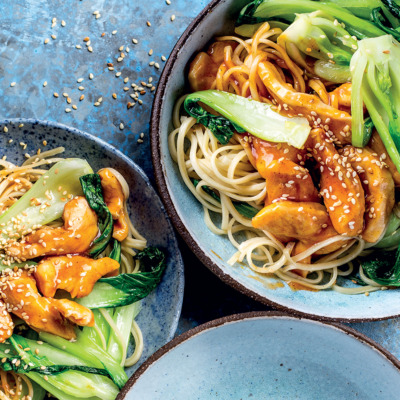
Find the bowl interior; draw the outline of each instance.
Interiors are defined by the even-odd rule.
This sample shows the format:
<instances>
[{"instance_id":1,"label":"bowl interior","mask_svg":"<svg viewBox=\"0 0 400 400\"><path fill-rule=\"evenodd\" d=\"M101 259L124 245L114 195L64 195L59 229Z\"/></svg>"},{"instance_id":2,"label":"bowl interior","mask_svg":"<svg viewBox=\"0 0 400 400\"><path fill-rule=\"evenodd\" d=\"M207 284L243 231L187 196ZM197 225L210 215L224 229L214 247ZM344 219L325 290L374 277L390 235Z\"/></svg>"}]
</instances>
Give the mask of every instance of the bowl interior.
<instances>
[{"instance_id":1,"label":"bowl interior","mask_svg":"<svg viewBox=\"0 0 400 400\"><path fill-rule=\"evenodd\" d=\"M128 400L142 398L151 400L166 399L182 400L187 398L187 393L196 393L196 399L266 399L351 399L355 398L370 399L387 399L396 398L400 385L399 362L393 363L372 344L353 332L331 325L279 315L265 316L243 317L238 320L230 321L198 331L172 348L165 347L166 351L143 371L139 371L132 379L133 385L124 398Z\"/></svg>"},{"instance_id":2,"label":"bowl interior","mask_svg":"<svg viewBox=\"0 0 400 400\"><path fill-rule=\"evenodd\" d=\"M137 322L142 330L145 344L144 352L139 362L128 370L128 374L132 374L142 362L172 338L176 330L181 308L183 296L183 265L173 230L162 204L147 178L139 167L121 153L111 146L86 133L56 123L17 119L0 121L0 141L1 157L6 155L9 162L23 163L25 153L33 155L39 148L43 151L61 146L66 147L62 157L77 157L86 159L94 170L109 166L119 171L126 179L130 188L130 194L128 205L131 217L135 226L142 235L148 239L148 245L157 246L167 252L167 267L161 283L142 303L142 309L137 318ZM26 143L26 148L19 146L19 142ZM8 127L8 133L3 132L4 126ZM43 146L43 140L47 141L47 146Z\"/></svg>"},{"instance_id":3,"label":"bowl interior","mask_svg":"<svg viewBox=\"0 0 400 400\"><path fill-rule=\"evenodd\" d=\"M302 290L294 291L274 278L263 277L242 265L229 266L226 262L233 254L235 250L227 238L210 233L204 222L202 207L186 188L181 178L176 165L171 158L168 149L168 134L173 129L171 122L173 107L178 98L189 90L185 78L188 65L194 54L205 47L212 38L219 34L228 34L233 32L233 25L240 9L247 1L227 0L223 1L214 1L194 22L187 30L177 44L165 68L159 84L152 115L152 140L153 160L157 182L166 207L177 229L201 261L222 279L242 292L267 304L283 309L313 317L346 321L383 319L400 315L400 297L395 295L392 290L374 292L368 297L364 295L343 295L331 290L316 292Z\"/></svg>"}]
</instances>

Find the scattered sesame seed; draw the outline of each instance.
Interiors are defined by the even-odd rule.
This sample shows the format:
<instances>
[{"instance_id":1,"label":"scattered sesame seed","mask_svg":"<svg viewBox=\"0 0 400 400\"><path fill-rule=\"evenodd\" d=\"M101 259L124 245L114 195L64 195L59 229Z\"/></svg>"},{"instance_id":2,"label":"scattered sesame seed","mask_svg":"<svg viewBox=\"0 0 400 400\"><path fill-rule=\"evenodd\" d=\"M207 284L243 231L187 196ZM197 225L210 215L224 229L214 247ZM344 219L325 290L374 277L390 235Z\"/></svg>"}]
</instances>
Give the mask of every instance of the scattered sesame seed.
<instances>
[{"instance_id":1,"label":"scattered sesame seed","mask_svg":"<svg viewBox=\"0 0 400 400\"><path fill-rule=\"evenodd\" d=\"M90 38L88 37L86 37L82 40L85 42L89 42L90 40Z\"/></svg>"},{"instance_id":2,"label":"scattered sesame seed","mask_svg":"<svg viewBox=\"0 0 400 400\"><path fill-rule=\"evenodd\" d=\"M63 92L63 95L62 93L63 97L68 98L69 97L68 94L69 93Z\"/></svg>"},{"instance_id":3,"label":"scattered sesame seed","mask_svg":"<svg viewBox=\"0 0 400 400\"><path fill-rule=\"evenodd\" d=\"M11 82L10 85L12 87L14 87L16 84L16 82Z\"/></svg>"},{"instance_id":4,"label":"scattered sesame seed","mask_svg":"<svg viewBox=\"0 0 400 400\"><path fill-rule=\"evenodd\" d=\"M121 72L118 72L114 75L117 77L121 76Z\"/></svg>"},{"instance_id":5,"label":"scattered sesame seed","mask_svg":"<svg viewBox=\"0 0 400 400\"><path fill-rule=\"evenodd\" d=\"M85 89L83 86L79 86L78 88L81 92L82 91Z\"/></svg>"},{"instance_id":6,"label":"scattered sesame seed","mask_svg":"<svg viewBox=\"0 0 400 400\"><path fill-rule=\"evenodd\" d=\"M155 63L156 62L152 61L149 63L149 66L153 66Z\"/></svg>"},{"instance_id":7,"label":"scattered sesame seed","mask_svg":"<svg viewBox=\"0 0 400 400\"><path fill-rule=\"evenodd\" d=\"M51 37L54 41L57 37L56 35L52 34Z\"/></svg>"},{"instance_id":8,"label":"scattered sesame seed","mask_svg":"<svg viewBox=\"0 0 400 400\"><path fill-rule=\"evenodd\" d=\"M47 81L44 81L43 83L43 87L46 87L47 85Z\"/></svg>"},{"instance_id":9,"label":"scattered sesame seed","mask_svg":"<svg viewBox=\"0 0 400 400\"><path fill-rule=\"evenodd\" d=\"M108 68L109 71L114 71L114 67L110 66Z\"/></svg>"},{"instance_id":10,"label":"scattered sesame seed","mask_svg":"<svg viewBox=\"0 0 400 400\"><path fill-rule=\"evenodd\" d=\"M8 131L8 130L7 126L4 126L3 130L6 134Z\"/></svg>"},{"instance_id":11,"label":"scattered sesame seed","mask_svg":"<svg viewBox=\"0 0 400 400\"><path fill-rule=\"evenodd\" d=\"M165 62L166 60L166 58L163 54L161 57L161 60Z\"/></svg>"},{"instance_id":12,"label":"scattered sesame seed","mask_svg":"<svg viewBox=\"0 0 400 400\"><path fill-rule=\"evenodd\" d=\"M93 73L89 73L89 78L91 81L94 77Z\"/></svg>"},{"instance_id":13,"label":"scattered sesame seed","mask_svg":"<svg viewBox=\"0 0 400 400\"><path fill-rule=\"evenodd\" d=\"M148 53L148 54L150 57L153 53L153 49L150 49Z\"/></svg>"},{"instance_id":14,"label":"scattered sesame seed","mask_svg":"<svg viewBox=\"0 0 400 400\"><path fill-rule=\"evenodd\" d=\"M71 109L70 108L66 108L65 111L67 113L71 112Z\"/></svg>"},{"instance_id":15,"label":"scattered sesame seed","mask_svg":"<svg viewBox=\"0 0 400 400\"><path fill-rule=\"evenodd\" d=\"M138 40L134 38L132 40L133 45L134 44L138 44Z\"/></svg>"},{"instance_id":16,"label":"scattered sesame seed","mask_svg":"<svg viewBox=\"0 0 400 400\"><path fill-rule=\"evenodd\" d=\"M115 31L112 31L112 35L115 35L117 32L117 30L113 30Z\"/></svg>"},{"instance_id":17,"label":"scattered sesame seed","mask_svg":"<svg viewBox=\"0 0 400 400\"><path fill-rule=\"evenodd\" d=\"M123 61L123 57L118 57L117 60L117 62L119 62Z\"/></svg>"},{"instance_id":18,"label":"scattered sesame seed","mask_svg":"<svg viewBox=\"0 0 400 400\"><path fill-rule=\"evenodd\" d=\"M104 31L101 35L101 37L104 37L105 36L105 32Z\"/></svg>"},{"instance_id":19,"label":"scattered sesame seed","mask_svg":"<svg viewBox=\"0 0 400 400\"><path fill-rule=\"evenodd\" d=\"M123 90L125 91L129 91L129 87L124 87Z\"/></svg>"},{"instance_id":20,"label":"scattered sesame seed","mask_svg":"<svg viewBox=\"0 0 400 400\"><path fill-rule=\"evenodd\" d=\"M127 76L126 79L125 77L123 81L125 82L123 83L127 83L129 80L129 79Z\"/></svg>"},{"instance_id":21,"label":"scattered sesame seed","mask_svg":"<svg viewBox=\"0 0 400 400\"><path fill-rule=\"evenodd\" d=\"M24 127L24 124L22 123L17 126L20 128Z\"/></svg>"},{"instance_id":22,"label":"scattered sesame seed","mask_svg":"<svg viewBox=\"0 0 400 400\"><path fill-rule=\"evenodd\" d=\"M151 25L150 21L147 21L146 23L148 27L151 27Z\"/></svg>"},{"instance_id":23,"label":"scattered sesame seed","mask_svg":"<svg viewBox=\"0 0 400 400\"><path fill-rule=\"evenodd\" d=\"M166 0L166 4L169 5L171 4L171 1L170 0Z\"/></svg>"},{"instance_id":24,"label":"scattered sesame seed","mask_svg":"<svg viewBox=\"0 0 400 400\"><path fill-rule=\"evenodd\" d=\"M79 101L82 101L84 98L85 97L84 94L82 94L79 99Z\"/></svg>"},{"instance_id":25,"label":"scattered sesame seed","mask_svg":"<svg viewBox=\"0 0 400 400\"><path fill-rule=\"evenodd\" d=\"M112 96L114 99L117 99L117 94L115 93L113 93Z\"/></svg>"},{"instance_id":26,"label":"scattered sesame seed","mask_svg":"<svg viewBox=\"0 0 400 400\"><path fill-rule=\"evenodd\" d=\"M80 83L85 79L81 77L82 78L77 79L77 82Z\"/></svg>"},{"instance_id":27,"label":"scattered sesame seed","mask_svg":"<svg viewBox=\"0 0 400 400\"><path fill-rule=\"evenodd\" d=\"M156 69L159 69L160 67L161 66L157 63L155 63L154 66Z\"/></svg>"},{"instance_id":28,"label":"scattered sesame seed","mask_svg":"<svg viewBox=\"0 0 400 400\"><path fill-rule=\"evenodd\" d=\"M66 23L63 19L61 22L61 26L64 27L66 26Z\"/></svg>"},{"instance_id":29,"label":"scattered sesame seed","mask_svg":"<svg viewBox=\"0 0 400 400\"><path fill-rule=\"evenodd\" d=\"M53 95L55 98L58 98L59 96L60 95L56 92L54 92Z\"/></svg>"},{"instance_id":30,"label":"scattered sesame seed","mask_svg":"<svg viewBox=\"0 0 400 400\"><path fill-rule=\"evenodd\" d=\"M49 42L49 38L47 38L44 40L44 44L48 44Z\"/></svg>"},{"instance_id":31,"label":"scattered sesame seed","mask_svg":"<svg viewBox=\"0 0 400 400\"><path fill-rule=\"evenodd\" d=\"M137 142L138 143L140 144L143 143L143 139L138 139Z\"/></svg>"},{"instance_id":32,"label":"scattered sesame seed","mask_svg":"<svg viewBox=\"0 0 400 400\"><path fill-rule=\"evenodd\" d=\"M72 105L72 108L75 110L77 110L77 106L76 105Z\"/></svg>"},{"instance_id":33,"label":"scattered sesame seed","mask_svg":"<svg viewBox=\"0 0 400 400\"><path fill-rule=\"evenodd\" d=\"M124 128L124 124L122 123L120 123L119 128L121 130L125 129Z\"/></svg>"},{"instance_id":34,"label":"scattered sesame seed","mask_svg":"<svg viewBox=\"0 0 400 400\"><path fill-rule=\"evenodd\" d=\"M78 44L79 45L74 46L78 49L81 49L82 47L82 46Z\"/></svg>"},{"instance_id":35,"label":"scattered sesame seed","mask_svg":"<svg viewBox=\"0 0 400 400\"><path fill-rule=\"evenodd\" d=\"M87 49L89 52L93 52L93 48L90 46L88 46Z\"/></svg>"},{"instance_id":36,"label":"scattered sesame seed","mask_svg":"<svg viewBox=\"0 0 400 400\"><path fill-rule=\"evenodd\" d=\"M66 101L69 105L72 101L70 97L67 97Z\"/></svg>"},{"instance_id":37,"label":"scattered sesame seed","mask_svg":"<svg viewBox=\"0 0 400 400\"><path fill-rule=\"evenodd\" d=\"M175 20L176 16L175 15L171 15L170 20L173 21Z\"/></svg>"},{"instance_id":38,"label":"scattered sesame seed","mask_svg":"<svg viewBox=\"0 0 400 400\"><path fill-rule=\"evenodd\" d=\"M98 14L94 17L97 19L99 19L101 16L101 14Z\"/></svg>"},{"instance_id":39,"label":"scattered sesame seed","mask_svg":"<svg viewBox=\"0 0 400 400\"><path fill-rule=\"evenodd\" d=\"M100 102L95 102L94 105L95 106L97 107L100 106Z\"/></svg>"}]
</instances>

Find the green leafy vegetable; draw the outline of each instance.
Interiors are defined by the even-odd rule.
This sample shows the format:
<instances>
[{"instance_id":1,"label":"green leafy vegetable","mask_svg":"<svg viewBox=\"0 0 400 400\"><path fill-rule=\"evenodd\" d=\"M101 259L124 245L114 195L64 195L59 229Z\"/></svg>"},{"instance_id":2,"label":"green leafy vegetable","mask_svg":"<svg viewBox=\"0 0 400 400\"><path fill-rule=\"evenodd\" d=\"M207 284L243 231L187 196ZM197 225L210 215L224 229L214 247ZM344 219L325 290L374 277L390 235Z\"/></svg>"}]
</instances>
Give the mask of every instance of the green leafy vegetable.
<instances>
[{"instance_id":1,"label":"green leafy vegetable","mask_svg":"<svg viewBox=\"0 0 400 400\"><path fill-rule=\"evenodd\" d=\"M82 189L79 182L80 176L93 172L87 161L80 159L66 159L57 163L47 172L12 206L3 214L0 217L0 226L7 226L7 229L2 229L0 235L0 241L8 239L10 237L17 238L22 233L17 231L16 224L9 223L14 219L18 219L19 223L18 226L24 226L26 234L35 226L45 225L61 217L65 206L65 191L73 196L82 195ZM40 206L45 203L49 205L45 207ZM61 186L62 190L58 190Z\"/></svg>"},{"instance_id":2,"label":"green leafy vegetable","mask_svg":"<svg viewBox=\"0 0 400 400\"><path fill-rule=\"evenodd\" d=\"M94 373L95 369L84 371L84 364L79 356L73 356L68 352L54 348L48 344L43 344L39 345L34 341L29 340L17 335L13 335L9 340L8 351L5 358L17 357L29 367L26 368L40 369L40 372L29 371L25 372L28 377L39 384L56 397L63 400L70 400L96 397L105 400L114 400L118 392L117 387L113 384L111 380L105 376ZM59 360L62 356L64 366L58 366L54 364L54 360ZM39 355L34 354L32 349L40 348ZM3 344L1 349L8 345ZM101 364L100 369L105 370ZM46 374L46 379L42 376ZM74 363L69 366L68 363Z\"/></svg>"},{"instance_id":3,"label":"green leafy vegetable","mask_svg":"<svg viewBox=\"0 0 400 400\"><path fill-rule=\"evenodd\" d=\"M368 256L369 257L362 261L362 267L366 276L378 284L386 286L400 286L400 248L396 252L392 251L377 251Z\"/></svg>"},{"instance_id":4,"label":"green leafy vegetable","mask_svg":"<svg viewBox=\"0 0 400 400\"><path fill-rule=\"evenodd\" d=\"M121 244L118 240L114 239L113 240L113 246L112 250L109 255L109 257L113 259L119 263L121 262Z\"/></svg>"},{"instance_id":5,"label":"green leafy vegetable","mask_svg":"<svg viewBox=\"0 0 400 400\"><path fill-rule=\"evenodd\" d=\"M140 272L133 274L121 274L114 277L102 278L96 283L92 292L88 296L75 300L80 304L89 308L105 308L121 306L132 304L144 298L159 284L166 266L165 257L164 253L155 247L148 247L136 255L136 258L140 260Z\"/></svg>"},{"instance_id":6,"label":"green leafy vegetable","mask_svg":"<svg viewBox=\"0 0 400 400\"><path fill-rule=\"evenodd\" d=\"M385 15L381 13L382 9L380 8L376 8L372 10L371 14L371 18L374 22L380 29L386 33L391 34L396 40L400 40L400 34L397 30L392 28Z\"/></svg>"},{"instance_id":7,"label":"green leafy vegetable","mask_svg":"<svg viewBox=\"0 0 400 400\"><path fill-rule=\"evenodd\" d=\"M246 218L252 219L259 211L259 210L246 203L242 202L233 202L233 204L236 210L242 215ZM215 193L212 189L207 186L202 186L202 188L206 193L219 202L221 201L221 200L217 193ZM199 183L199 180L193 179L193 183L196 188Z\"/></svg>"},{"instance_id":8,"label":"green leafy vegetable","mask_svg":"<svg viewBox=\"0 0 400 400\"><path fill-rule=\"evenodd\" d=\"M83 192L90 206L96 213L98 217L98 224L101 235L94 241L89 253L92 257L96 258L99 254L103 252L112 238L113 230L113 218L104 200L102 192L101 180L99 174L88 174L80 178Z\"/></svg>"},{"instance_id":9,"label":"green leafy vegetable","mask_svg":"<svg viewBox=\"0 0 400 400\"><path fill-rule=\"evenodd\" d=\"M187 96L184 103L185 110L199 122L208 127L222 144L226 144L235 132L247 132L259 138L273 142L285 142L297 148L302 148L309 135L311 129L306 118L300 117L289 118L281 115L274 111L271 105L249 99L233 94L225 92L213 90L207 90L193 93ZM202 102L223 116L216 117L202 108L201 108L198 102ZM199 106L202 111L199 113Z\"/></svg>"},{"instance_id":10,"label":"green leafy vegetable","mask_svg":"<svg viewBox=\"0 0 400 400\"><path fill-rule=\"evenodd\" d=\"M400 109L400 45L390 34L377 38L365 39L359 42L359 48L353 56L351 61L352 85L351 107L352 115L352 142L354 146L361 147L366 143L366 132L364 124L364 114L363 107L365 103L370 117L382 140L389 155L396 167L400 172L400 121L398 117Z\"/></svg>"},{"instance_id":11,"label":"green leafy vegetable","mask_svg":"<svg viewBox=\"0 0 400 400\"><path fill-rule=\"evenodd\" d=\"M336 4L325 2L302 0L256 0L251 2L242 9L236 23L238 27L244 24L256 24L270 20L274 20L278 19L291 23L295 18L296 14L310 13L317 11L322 12L324 17L329 17L334 16L340 23L344 23L346 28L350 35L355 36L359 39L380 36L384 34L382 30L369 21L358 17L353 14L348 10ZM364 2L359 2L362 8Z\"/></svg>"},{"instance_id":12,"label":"green leafy vegetable","mask_svg":"<svg viewBox=\"0 0 400 400\"><path fill-rule=\"evenodd\" d=\"M395 18L400 19L400 6L393 0L381 0L384 5L386 6L389 11Z\"/></svg>"},{"instance_id":13,"label":"green leafy vegetable","mask_svg":"<svg viewBox=\"0 0 400 400\"><path fill-rule=\"evenodd\" d=\"M288 54L297 64L302 66L307 69L306 57L310 57L317 60L316 67L314 71L318 76L326 80L337 83L342 83L350 80L351 77L349 67L352 55L357 47L357 41L332 17L323 17L320 12L316 12L309 14L299 14L294 21L278 38L278 44L285 48Z\"/></svg>"}]
</instances>

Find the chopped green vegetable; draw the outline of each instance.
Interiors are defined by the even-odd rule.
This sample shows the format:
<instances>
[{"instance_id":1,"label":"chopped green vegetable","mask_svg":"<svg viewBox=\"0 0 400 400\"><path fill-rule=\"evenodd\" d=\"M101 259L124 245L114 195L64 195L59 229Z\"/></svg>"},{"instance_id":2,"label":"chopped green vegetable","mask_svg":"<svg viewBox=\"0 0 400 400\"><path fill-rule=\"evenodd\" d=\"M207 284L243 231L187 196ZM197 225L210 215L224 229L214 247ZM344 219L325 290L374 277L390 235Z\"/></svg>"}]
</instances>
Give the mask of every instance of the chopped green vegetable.
<instances>
[{"instance_id":1,"label":"chopped green vegetable","mask_svg":"<svg viewBox=\"0 0 400 400\"><path fill-rule=\"evenodd\" d=\"M18 219L19 223L18 226L25 226L25 235L36 226L45 225L61 217L64 210L65 202L65 191L73 196L82 195L82 189L79 180L80 176L93 172L90 166L85 160L79 159L66 159L57 163L42 176L38 180L20 199L3 214L0 217L0 224L8 228L2 229L0 235L0 240L5 242L9 237L18 238L21 234L15 224L9 223L14 219ZM45 203L49 205L43 208L39 205ZM58 189L62 186L62 190Z\"/></svg>"},{"instance_id":2,"label":"chopped green vegetable","mask_svg":"<svg viewBox=\"0 0 400 400\"><path fill-rule=\"evenodd\" d=\"M359 39L380 36L384 34L382 30L369 21L358 17L354 15L348 10L336 4L328 2L324 2L304 0L254 0L242 9L235 26L240 26L244 24L256 24L270 20L281 20L291 23L295 18L296 14L311 13L315 11L321 11L325 17L334 16L340 23L344 23L347 31ZM360 2L360 6L363 7L363 2Z\"/></svg>"},{"instance_id":3,"label":"chopped green vegetable","mask_svg":"<svg viewBox=\"0 0 400 400\"><path fill-rule=\"evenodd\" d=\"M233 204L236 210L242 215L246 218L251 219L259 212L259 210L244 202L233 202ZM206 193L219 202L221 201L221 200L218 194L209 187L207 186L202 186L202 188ZM199 180L193 179L193 183L196 188L199 183Z\"/></svg>"},{"instance_id":4,"label":"chopped green vegetable","mask_svg":"<svg viewBox=\"0 0 400 400\"><path fill-rule=\"evenodd\" d=\"M89 253L93 257L95 258L104 251L110 241L111 241L113 232L113 218L104 200L102 192L101 180L99 174L91 174L80 177L83 192L90 206L96 213L98 217L98 224L101 235L94 241Z\"/></svg>"},{"instance_id":5,"label":"chopped green vegetable","mask_svg":"<svg viewBox=\"0 0 400 400\"><path fill-rule=\"evenodd\" d=\"M365 103L370 117L382 140L388 153L396 167L400 172L400 121L398 117L400 109L400 45L390 34L377 38L365 39L359 42L359 47L351 60L352 86L351 106L352 116L352 142L354 146L361 147L366 143L366 132L364 126L364 116L363 107Z\"/></svg>"},{"instance_id":6,"label":"chopped green vegetable","mask_svg":"<svg viewBox=\"0 0 400 400\"><path fill-rule=\"evenodd\" d=\"M396 251L376 251L363 260L362 261L362 267L366 276L378 284L386 286L400 286L400 248Z\"/></svg>"},{"instance_id":7,"label":"chopped green vegetable","mask_svg":"<svg viewBox=\"0 0 400 400\"><path fill-rule=\"evenodd\" d=\"M114 239L113 240L113 245L112 250L109 255L109 257L113 259L119 263L121 262L121 244L118 240Z\"/></svg>"},{"instance_id":8,"label":"chopped green vegetable","mask_svg":"<svg viewBox=\"0 0 400 400\"><path fill-rule=\"evenodd\" d=\"M114 277L102 278L96 283L92 292L88 296L75 300L80 304L89 308L107 308L128 305L136 302L147 296L159 283L166 267L165 256L163 252L154 247L148 247L136 254L136 258L140 260L140 272L133 274L124 273Z\"/></svg>"},{"instance_id":9,"label":"chopped green vegetable","mask_svg":"<svg viewBox=\"0 0 400 400\"><path fill-rule=\"evenodd\" d=\"M382 9L380 8L376 8L371 11L371 18L378 27L383 31L393 36L396 40L400 40L400 32L390 26L390 22L389 22L384 14L382 14Z\"/></svg>"},{"instance_id":10,"label":"chopped green vegetable","mask_svg":"<svg viewBox=\"0 0 400 400\"><path fill-rule=\"evenodd\" d=\"M209 128L220 142L225 145L236 131L240 133L247 132L264 140L275 142L285 142L297 148L302 148L307 139L311 129L309 124L306 118L300 117L289 118L281 115L273 110L271 105L249 99L233 94L225 92L213 90L208 90L193 93L187 96L184 103L185 110L200 123ZM223 116L214 116L201 107L198 102L204 103Z\"/></svg>"},{"instance_id":11,"label":"chopped green vegetable","mask_svg":"<svg viewBox=\"0 0 400 400\"><path fill-rule=\"evenodd\" d=\"M32 380L39 384L56 397L60 399L71 400L77 398L91 398L95 397L105 400L114 400L118 392L118 388L106 377L95 373L93 368L90 373L81 365L69 365L57 366L48 357L54 350L54 356L56 359L60 357L60 350L51 348L49 345L39 345L35 342L30 341L18 335L13 335L9 340L11 346L8 357L17 356L30 368L35 368L40 370L40 372L29 371L25 374ZM40 348L40 350L45 347L47 348L47 356L39 352L39 356L33 353L32 348ZM71 360L71 355L66 352L62 352L64 357L64 364ZM75 361L77 357L72 357ZM46 375L46 380L42 375ZM100 369L104 370L101 365Z\"/></svg>"}]
</instances>

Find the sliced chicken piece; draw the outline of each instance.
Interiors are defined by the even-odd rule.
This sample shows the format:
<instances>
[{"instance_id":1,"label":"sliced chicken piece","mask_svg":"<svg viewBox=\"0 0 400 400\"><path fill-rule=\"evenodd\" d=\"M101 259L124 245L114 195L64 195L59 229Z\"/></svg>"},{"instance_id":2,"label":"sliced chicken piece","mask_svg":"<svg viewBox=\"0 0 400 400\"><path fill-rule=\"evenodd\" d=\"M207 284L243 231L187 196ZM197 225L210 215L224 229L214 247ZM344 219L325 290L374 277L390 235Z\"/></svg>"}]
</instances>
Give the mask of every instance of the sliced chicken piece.
<instances>
[{"instance_id":1,"label":"sliced chicken piece","mask_svg":"<svg viewBox=\"0 0 400 400\"><path fill-rule=\"evenodd\" d=\"M190 64L188 77L191 88L194 92L198 91L211 89L213 87L216 77L218 71L219 65L214 62L212 57L208 54L204 52L199 52L196 56L194 60Z\"/></svg>"},{"instance_id":2,"label":"sliced chicken piece","mask_svg":"<svg viewBox=\"0 0 400 400\"><path fill-rule=\"evenodd\" d=\"M366 147L362 149L351 146L346 146L342 152L343 155L357 172L362 182L365 193L366 212L364 217L365 221L365 228L362 233L362 237L366 242L374 243L380 239L384 233L395 202L395 195L394 182L391 174L384 164L380 160L377 154L370 149Z\"/></svg>"},{"instance_id":3,"label":"sliced chicken piece","mask_svg":"<svg viewBox=\"0 0 400 400\"><path fill-rule=\"evenodd\" d=\"M52 303L57 309L63 317L67 319L73 323L80 326L94 326L95 322L93 312L87 308L73 301L66 299L52 299Z\"/></svg>"},{"instance_id":4,"label":"sliced chicken piece","mask_svg":"<svg viewBox=\"0 0 400 400\"><path fill-rule=\"evenodd\" d=\"M363 231L365 206L364 192L359 178L357 174L351 166L336 150L334 145L325 132L321 129L313 129L310 134L309 143L312 148L313 157L317 162L319 166L321 175L320 184L320 192L323 198L333 226L338 233L350 236L357 236Z\"/></svg>"},{"instance_id":5,"label":"sliced chicken piece","mask_svg":"<svg viewBox=\"0 0 400 400\"><path fill-rule=\"evenodd\" d=\"M330 98L330 102L332 106L338 109L341 108L351 108L351 94L352 84L349 82L341 85L329 93Z\"/></svg>"},{"instance_id":6,"label":"sliced chicken piece","mask_svg":"<svg viewBox=\"0 0 400 400\"><path fill-rule=\"evenodd\" d=\"M253 136L243 136L242 146L250 148L250 156L249 158L253 166L257 169L261 176L265 178L264 174L266 169L271 162L275 160L285 159L302 165L306 159L306 151L297 149L296 148L285 143L275 143L266 141ZM247 137L247 141L243 138Z\"/></svg>"},{"instance_id":7,"label":"sliced chicken piece","mask_svg":"<svg viewBox=\"0 0 400 400\"><path fill-rule=\"evenodd\" d=\"M281 200L289 200L303 202L319 202L319 197L318 192L314 185L308 170L300 166L289 160L284 159L282 160L274 160L265 168L263 176L266 180L267 195L265 201L265 205Z\"/></svg>"},{"instance_id":8,"label":"sliced chicken piece","mask_svg":"<svg viewBox=\"0 0 400 400\"><path fill-rule=\"evenodd\" d=\"M209 47L207 51L207 53L211 58L215 64L220 65L224 62L225 56L225 47L230 46L233 50L238 46L238 42L234 41L216 41L218 42L213 42Z\"/></svg>"},{"instance_id":9,"label":"sliced chicken piece","mask_svg":"<svg viewBox=\"0 0 400 400\"><path fill-rule=\"evenodd\" d=\"M94 317L91 311L69 300L69 311L73 310L74 318L64 317L58 309L58 305L64 313L67 307L66 302L59 303L59 300L43 297L38 293L35 280L29 272L20 270L9 275L3 275L1 282L0 293L8 311L16 315L22 319L35 330L39 332L42 331L51 333L69 340L76 338L74 323L80 320L89 326L94 326Z\"/></svg>"},{"instance_id":10,"label":"sliced chicken piece","mask_svg":"<svg viewBox=\"0 0 400 400\"><path fill-rule=\"evenodd\" d=\"M46 297L53 297L58 289L62 289L70 293L72 298L80 298L88 295L93 289L94 284L103 276L113 271L118 270L119 266L118 262L108 257L101 258L96 260L87 257L79 256L62 256L60 257L49 257L42 260L38 264L34 273L37 285L41 293Z\"/></svg>"},{"instance_id":11,"label":"sliced chicken piece","mask_svg":"<svg viewBox=\"0 0 400 400\"><path fill-rule=\"evenodd\" d=\"M385 147L379 135L376 130L374 130L368 145L379 157L381 162L385 162L388 168L392 175L395 185L396 186L400 186L400 174L387 152Z\"/></svg>"},{"instance_id":12,"label":"sliced chicken piece","mask_svg":"<svg viewBox=\"0 0 400 400\"><path fill-rule=\"evenodd\" d=\"M327 127L326 131L337 141L345 144L351 142L351 115L344 111L335 108L322 102L317 95L296 92L292 86L283 81L282 77L274 66L269 61L261 61L258 66L258 73L264 84L267 89L277 102L284 108L285 114L296 115L307 117L313 125L322 126Z\"/></svg>"},{"instance_id":13,"label":"sliced chicken piece","mask_svg":"<svg viewBox=\"0 0 400 400\"><path fill-rule=\"evenodd\" d=\"M92 210L84 197L79 196L66 203L63 214L64 226L57 228L44 227L31 234L28 235L20 241L11 244L7 249L7 254L11 257L22 260L30 259L46 255L58 255L79 253L83 253L89 249L91 244L98 234L97 217L96 213Z\"/></svg>"},{"instance_id":14,"label":"sliced chicken piece","mask_svg":"<svg viewBox=\"0 0 400 400\"><path fill-rule=\"evenodd\" d=\"M6 339L7 339L12 335L14 326L10 313L7 310L5 305L3 301L0 300L0 343L4 343Z\"/></svg>"},{"instance_id":15,"label":"sliced chicken piece","mask_svg":"<svg viewBox=\"0 0 400 400\"><path fill-rule=\"evenodd\" d=\"M123 241L128 236L129 228L127 221L127 216L125 215L124 208L125 198L122 187L117 177L108 169L106 168L99 171L98 174L100 175L103 192L103 196L106 204L109 209L114 220L114 226L113 237L119 241Z\"/></svg>"}]
</instances>

